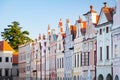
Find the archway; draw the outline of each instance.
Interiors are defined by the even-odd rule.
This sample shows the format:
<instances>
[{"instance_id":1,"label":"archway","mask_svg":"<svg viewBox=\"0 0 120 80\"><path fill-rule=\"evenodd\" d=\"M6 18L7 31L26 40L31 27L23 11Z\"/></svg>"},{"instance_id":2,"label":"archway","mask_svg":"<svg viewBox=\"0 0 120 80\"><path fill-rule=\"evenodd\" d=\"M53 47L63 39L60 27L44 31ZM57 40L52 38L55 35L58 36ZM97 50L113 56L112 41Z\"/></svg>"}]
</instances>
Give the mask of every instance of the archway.
<instances>
[{"instance_id":1,"label":"archway","mask_svg":"<svg viewBox=\"0 0 120 80\"><path fill-rule=\"evenodd\" d=\"M117 74L115 77L115 80L119 80L119 78Z\"/></svg>"},{"instance_id":2,"label":"archway","mask_svg":"<svg viewBox=\"0 0 120 80\"><path fill-rule=\"evenodd\" d=\"M106 80L112 80L112 78L111 74L108 74L106 78Z\"/></svg>"},{"instance_id":3,"label":"archway","mask_svg":"<svg viewBox=\"0 0 120 80\"><path fill-rule=\"evenodd\" d=\"M98 80L103 80L104 79L102 74L101 73L98 77Z\"/></svg>"}]
</instances>

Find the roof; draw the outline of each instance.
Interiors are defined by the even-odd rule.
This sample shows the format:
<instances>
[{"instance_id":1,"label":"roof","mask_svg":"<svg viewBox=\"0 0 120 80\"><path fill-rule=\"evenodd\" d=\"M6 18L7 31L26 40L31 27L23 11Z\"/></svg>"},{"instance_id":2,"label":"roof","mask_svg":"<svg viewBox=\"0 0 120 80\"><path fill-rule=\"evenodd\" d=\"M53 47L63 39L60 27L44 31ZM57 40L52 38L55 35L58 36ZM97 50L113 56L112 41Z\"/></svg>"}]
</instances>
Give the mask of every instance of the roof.
<instances>
[{"instance_id":1,"label":"roof","mask_svg":"<svg viewBox=\"0 0 120 80\"><path fill-rule=\"evenodd\" d=\"M102 10L106 17L108 21L114 20L113 19L113 13L114 9L110 7L103 7Z\"/></svg>"},{"instance_id":2,"label":"roof","mask_svg":"<svg viewBox=\"0 0 120 80\"><path fill-rule=\"evenodd\" d=\"M0 41L0 51L14 51L12 47L11 47L7 41Z\"/></svg>"},{"instance_id":3,"label":"roof","mask_svg":"<svg viewBox=\"0 0 120 80\"><path fill-rule=\"evenodd\" d=\"M75 39L76 33L76 26L75 25L71 25L70 28L71 33L73 36L73 41Z\"/></svg>"}]
</instances>

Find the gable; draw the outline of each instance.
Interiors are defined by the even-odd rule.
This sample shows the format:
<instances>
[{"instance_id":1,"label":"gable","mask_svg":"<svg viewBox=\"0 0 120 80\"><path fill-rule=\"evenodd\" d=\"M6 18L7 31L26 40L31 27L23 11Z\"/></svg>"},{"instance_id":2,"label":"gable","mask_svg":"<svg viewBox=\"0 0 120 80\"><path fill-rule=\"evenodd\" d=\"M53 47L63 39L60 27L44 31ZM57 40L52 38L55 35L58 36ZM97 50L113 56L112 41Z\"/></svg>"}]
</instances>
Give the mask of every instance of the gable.
<instances>
[{"instance_id":1,"label":"gable","mask_svg":"<svg viewBox=\"0 0 120 80\"><path fill-rule=\"evenodd\" d=\"M62 39L62 36L59 32L57 40L58 41Z\"/></svg>"},{"instance_id":2,"label":"gable","mask_svg":"<svg viewBox=\"0 0 120 80\"><path fill-rule=\"evenodd\" d=\"M96 25L102 24L108 22L108 21L103 11L102 10L99 17L98 24Z\"/></svg>"}]
</instances>

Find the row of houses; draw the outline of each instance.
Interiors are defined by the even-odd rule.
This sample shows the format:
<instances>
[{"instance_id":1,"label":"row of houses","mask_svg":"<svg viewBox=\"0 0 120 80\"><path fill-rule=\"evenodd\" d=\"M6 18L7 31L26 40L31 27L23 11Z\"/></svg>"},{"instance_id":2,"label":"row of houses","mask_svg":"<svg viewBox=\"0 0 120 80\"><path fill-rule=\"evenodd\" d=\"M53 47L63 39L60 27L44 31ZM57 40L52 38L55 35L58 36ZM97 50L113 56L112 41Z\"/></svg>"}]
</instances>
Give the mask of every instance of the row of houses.
<instances>
[{"instance_id":1,"label":"row of houses","mask_svg":"<svg viewBox=\"0 0 120 80\"><path fill-rule=\"evenodd\" d=\"M120 0L117 0L116 8L108 7L106 1L99 14L93 8L93 6L90 6L90 10L87 13L83 14L85 16L86 20L82 20L80 16L74 25L71 25L69 19L66 19L65 30L63 30L63 25L62 20L61 18L58 24L59 26L59 33L55 34L55 29L50 29L50 25L48 25L47 35L42 35L40 34L38 38L34 42L30 42L19 46L19 80L119 80L120 78L120 50L119 52L120 46Z\"/></svg>"}]
</instances>

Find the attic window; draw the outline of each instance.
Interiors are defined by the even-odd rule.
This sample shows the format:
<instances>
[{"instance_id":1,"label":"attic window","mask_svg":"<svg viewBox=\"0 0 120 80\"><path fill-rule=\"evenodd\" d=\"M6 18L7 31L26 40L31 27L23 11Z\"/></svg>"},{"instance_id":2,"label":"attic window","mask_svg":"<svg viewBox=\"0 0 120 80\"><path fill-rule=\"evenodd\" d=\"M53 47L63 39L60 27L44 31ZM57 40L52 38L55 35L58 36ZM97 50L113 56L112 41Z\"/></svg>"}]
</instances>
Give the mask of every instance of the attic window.
<instances>
[{"instance_id":1,"label":"attic window","mask_svg":"<svg viewBox=\"0 0 120 80\"><path fill-rule=\"evenodd\" d=\"M102 29L100 29L100 35L102 35Z\"/></svg>"},{"instance_id":2,"label":"attic window","mask_svg":"<svg viewBox=\"0 0 120 80\"><path fill-rule=\"evenodd\" d=\"M109 28L107 26L106 28L106 33L108 33L109 32Z\"/></svg>"}]
</instances>

